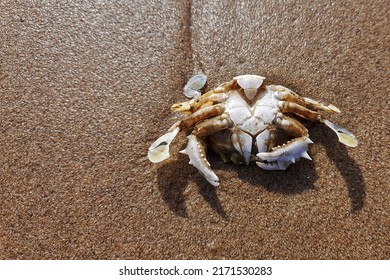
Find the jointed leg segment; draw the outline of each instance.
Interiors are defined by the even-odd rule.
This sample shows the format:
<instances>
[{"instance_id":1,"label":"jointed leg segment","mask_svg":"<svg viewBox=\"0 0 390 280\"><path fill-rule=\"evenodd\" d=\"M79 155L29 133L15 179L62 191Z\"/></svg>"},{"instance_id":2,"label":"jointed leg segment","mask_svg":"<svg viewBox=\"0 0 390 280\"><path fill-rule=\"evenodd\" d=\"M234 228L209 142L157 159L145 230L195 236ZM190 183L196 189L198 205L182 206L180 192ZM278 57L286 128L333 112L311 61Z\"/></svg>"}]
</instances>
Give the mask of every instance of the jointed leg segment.
<instances>
[{"instance_id":1,"label":"jointed leg segment","mask_svg":"<svg viewBox=\"0 0 390 280\"><path fill-rule=\"evenodd\" d=\"M299 116L311 121L315 121L319 119L321 115L317 112L309 109L296 103L291 102L287 101L279 101L278 104L279 108L280 108L282 113L291 113Z\"/></svg>"},{"instance_id":2,"label":"jointed leg segment","mask_svg":"<svg viewBox=\"0 0 390 280\"><path fill-rule=\"evenodd\" d=\"M319 112L323 112L340 113L340 110L338 108L331 104L327 106L309 98L301 97L297 95L288 89L284 87L280 86L271 86L272 89L276 91L276 96L279 100L278 105L282 113L291 113L307 119L311 121L319 121L323 123L330 128L336 133L338 137L340 142L350 147L357 147L358 142L355 136L351 133L345 129L323 118L322 117Z\"/></svg>"},{"instance_id":3,"label":"jointed leg segment","mask_svg":"<svg viewBox=\"0 0 390 280\"><path fill-rule=\"evenodd\" d=\"M202 108L193 114L182 120L174 124L168 131L168 132L159 138L150 146L148 154L148 158L153 162L160 162L168 158L169 158L169 146L179 132L191 127L198 123L203 121L209 118L217 116L223 113L223 109L222 105L216 105ZM204 128L206 131L207 129L205 126Z\"/></svg>"},{"instance_id":4,"label":"jointed leg segment","mask_svg":"<svg viewBox=\"0 0 390 280\"><path fill-rule=\"evenodd\" d=\"M338 108L331 104L327 106L309 98L299 96L287 88L286 88L282 86L277 86L274 85L270 86L273 91L274 89L277 98L282 101L287 101L291 103L295 103L306 108L307 109L314 111L318 111L333 112L340 113L340 110Z\"/></svg>"}]
</instances>

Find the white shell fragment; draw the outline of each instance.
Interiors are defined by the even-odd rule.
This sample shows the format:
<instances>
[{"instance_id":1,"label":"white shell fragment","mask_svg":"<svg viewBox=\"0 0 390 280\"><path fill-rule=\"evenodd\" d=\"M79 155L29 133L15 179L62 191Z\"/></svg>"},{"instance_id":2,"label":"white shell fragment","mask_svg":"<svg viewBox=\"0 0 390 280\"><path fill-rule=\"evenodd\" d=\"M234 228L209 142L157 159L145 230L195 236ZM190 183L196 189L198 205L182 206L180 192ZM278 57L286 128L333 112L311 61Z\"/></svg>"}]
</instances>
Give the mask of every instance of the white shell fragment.
<instances>
[{"instance_id":1,"label":"white shell fragment","mask_svg":"<svg viewBox=\"0 0 390 280\"><path fill-rule=\"evenodd\" d=\"M187 98L197 98L201 96L201 92L199 90L203 88L205 85L207 81L207 77L203 74L199 74L194 76L186 83L186 84L184 87L184 93Z\"/></svg>"},{"instance_id":2,"label":"white shell fragment","mask_svg":"<svg viewBox=\"0 0 390 280\"><path fill-rule=\"evenodd\" d=\"M186 86L192 89L199 90L203 88L207 81L207 79L206 75L202 74L198 74L190 78L187 83Z\"/></svg>"},{"instance_id":3,"label":"white shell fragment","mask_svg":"<svg viewBox=\"0 0 390 280\"><path fill-rule=\"evenodd\" d=\"M257 90L262 84L265 77L260 76L256 75L241 75L234 78L242 89L244 89L244 92L246 96L249 100L252 100L256 94Z\"/></svg>"},{"instance_id":4,"label":"white shell fragment","mask_svg":"<svg viewBox=\"0 0 390 280\"><path fill-rule=\"evenodd\" d=\"M186 97L191 99L198 98L201 96L201 92L197 90L192 89L184 87L184 94Z\"/></svg>"}]
</instances>

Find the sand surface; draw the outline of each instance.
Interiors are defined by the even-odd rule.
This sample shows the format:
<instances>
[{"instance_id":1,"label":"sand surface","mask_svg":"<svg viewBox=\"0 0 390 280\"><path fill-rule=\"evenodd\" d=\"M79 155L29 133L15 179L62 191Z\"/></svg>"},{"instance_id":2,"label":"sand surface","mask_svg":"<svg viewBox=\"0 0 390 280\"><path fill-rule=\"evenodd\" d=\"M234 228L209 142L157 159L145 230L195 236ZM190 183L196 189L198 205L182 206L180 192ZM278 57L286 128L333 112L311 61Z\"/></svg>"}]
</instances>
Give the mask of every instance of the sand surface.
<instances>
[{"instance_id":1,"label":"sand surface","mask_svg":"<svg viewBox=\"0 0 390 280\"><path fill-rule=\"evenodd\" d=\"M389 126L389 45L389 7L387 1L232 1L144 1L20 1L2 0L0 7L0 259L386 259L390 259ZM265 76L267 84L281 84L305 96L340 107L342 114L329 116L331 120L353 132L360 139L358 148L346 148L329 129L317 123L308 129L314 144L309 147L313 161L302 160L284 172L263 171L255 165L243 166L222 163L217 156L211 154L210 161L222 183L217 189L208 184L178 151L186 145L184 134L172 145L172 158L160 164L151 164L146 157L148 146L179 118L168 109L172 103L186 100L181 90L187 79L199 71L209 76L208 89L237 75L251 73Z\"/></svg>"}]
</instances>

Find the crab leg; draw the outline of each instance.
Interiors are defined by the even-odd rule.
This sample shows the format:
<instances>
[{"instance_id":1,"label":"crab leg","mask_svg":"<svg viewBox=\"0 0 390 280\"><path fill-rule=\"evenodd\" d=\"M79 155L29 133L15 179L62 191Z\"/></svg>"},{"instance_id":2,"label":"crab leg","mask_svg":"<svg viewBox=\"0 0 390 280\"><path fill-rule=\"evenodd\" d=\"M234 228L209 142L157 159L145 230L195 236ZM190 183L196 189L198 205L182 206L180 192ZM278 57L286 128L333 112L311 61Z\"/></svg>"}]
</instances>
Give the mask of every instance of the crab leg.
<instances>
[{"instance_id":1,"label":"crab leg","mask_svg":"<svg viewBox=\"0 0 390 280\"><path fill-rule=\"evenodd\" d=\"M308 131L306 127L297 120L283 115L279 113L276 118L275 121L276 126L284 130L291 135L297 137L302 137L300 136L308 137Z\"/></svg>"},{"instance_id":2,"label":"crab leg","mask_svg":"<svg viewBox=\"0 0 390 280\"><path fill-rule=\"evenodd\" d=\"M202 137L206 136L218 131L225 129L227 129L232 123L228 116L226 114L222 114L222 115L207 119L198 124L194 126L193 134L198 135L196 136Z\"/></svg>"},{"instance_id":3,"label":"crab leg","mask_svg":"<svg viewBox=\"0 0 390 280\"><path fill-rule=\"evenodd\" d=\"M221 114L223 112L223 108L220 104L199 109L198 111L184 119L176 123L169 129L167 133L163 135L154 142L150 147L148 152L148 156L149 160L155 163L165 160L170 157L169 150L169 146L179 132L184 130L194 125L199 122L211 117L214 117Z\"/></svg>"},{"instance_id":4,"label":"crab leg","mask_svg":"<svg viewBox=\"0 0 390 280\"><path fill-rule=\"evenodd\" d=\"M322 122L336 133L338 137L340 142L350 147L356 147L358 143L357 139L352 133L341 127L327 120L321 118L317 111L321 111L332 112L340 113L340 110L335 106L331 104L326 106L316 101L309 98L301 97L284 87L280 86L271 86L272 90L276 91L275 95L279 99L278 106L281 108L282 112L293 113L300 116L312 121L318 120Z\"/></svg>"},{"instance_id":5,"label":"crab leg","mask_svg":"<svg viewBox=\"0 0 390 280\"><path fill-rule=\"evenodd\" d=\"M279 100L284 101L295 103L304 107L308 109L316 111L320 111L333 112L340 113L340 110L335 106L331 104L327 106L312 99L304 97L302 97L296 94L287 88L277 85L272 85L270 86L271 90L275 91L275 95Z\"/></svg>"},{"instance_id":6,"label":"crab leg","mask_svg":"<svg viewBox=\"0 0 390 280\"><path fill-rule=\"evenodd\" d=\"M357 147L358 142L356 138L352 133L345 129L325 119L323 119L319 113L312 110L306 108L298 104L286 101L278 101L278 105L282 113L292 113L307 119L311 121L315 121L317 120L322 122L336 133L340 142L347 146L352 147Z\"/></svg>"},{"instance_id":7,"label":"crab leg","mask_svg":"<svg viewBox=\"0 0 390 280\"><path fill-rule=\"evenodd\" d=\"M225 108L221 105L212 105L214 106L210 106L202 108L197 111L188 117L182 120L179 125L181 131L190 127L206 119L217 116L222 114Z\"/></svg>"},{"instance_id":8,"label":"crab leg","mask_svg":"<svg viewBox=\"0 0 390 280\"><path fill-rule=\"evenodd\" d=\"M351 147L355 147L358 145L358 141L354 135L350 132L342 127L335 124L325 119L320 121L330 128L337 134L339 141L340 142L347 146Z\"/></svg>"},{"instance_id":9,"label":"crab leg","mask_svg":"<svg viewBox=\"0 0 390 280\"><path fill-rule=\"evenodd\" d=\"M227 97L228 96L224 93L216 93L213 91L211 91L198 98L183 102L173 104L170 109L175 112L181 112L187 114L191 114L198 111L200 109L214 105L223 102Z\"/></svg>"},{"instance_id":10,"label":"crab leg","mask_svg":"<svg viewBox=\"0 0 390 280\"><path fill-rule=\"evenodd\" d=\"M172 142L180 130L180 129L178 125L180 123L176 123L174 128L172 128L172 131L168 130L170 132L168 132L160 137L153 143L151 145L149 148L148 153L148 158L151 162L156 163L160 162L170 157L169 150L169 146L171 142Z\"/></svg>"},{"instance_id":11,"label":"crab leg","mask_svg":"<svg viewBox=\"0 0 390 280\"><path fill-rule=\"evenodd\" d=\"M278 107L280 108L282 113L292 113L299 116L311 121L315 121L319 119L321 115L317 112L309 109L296 103L294 103L287 101L279 101L278 103Z\"/></svg>"},{"instance_id":12,"label":"crab leg","mask_svg":"<svg viewBox=\"0 0 390 280\"><path fill-rule=\"evenodd\" d=\"M281 146L273 148L271 152L261 152L256 155L262 162L256 162L258 166L264 169L273 170L283 170L287 168L290 164L295 162L296 159L303 157L309 159L311 159L307 152L309 143L314 143L309 139L307 130L301 123L294 119L284 116L281 114L275 119L275 124L280 128L284 129L288 133L296 137L296 138L292 140Z\"/></svg>"},{"instance_id":13,"label":"crab leg","mask_svg":"<svg viewBox=\"0 0 390 280\"><path fill-rule=\"evenodd\" d=\"M190 134L187 138L188 138L188 143L185 149L179 152L188 155L190 159L189 164L191 164L198 169L198 170L208 182L214 186L219 186L219 179L215 173L211 170L210 164L207 160L206 155L206 148L201 139L194 134Z\"/></svg>"},{"instance_id":14,"label":"crab leg","mask_svg":"<svg viewBox=\"0 0 390 280\"><path fill-rule=\"evenodd\" d=\"M206 136L213 134L216 132L229 128L232 124L231 120L226 114L222 114L222 115L207 119L196 125L191 135L188 136L188 144L185 150L180 152L186 154L190 157L190 163L198 169L201 174L205 177L208 182L214 186L219 186L219 179L212 170L206 156L206 149L201 139ZM251 146L252 141L250 141ZM249 163L249 157L248 160Z\"/></svg>"},{"instance_id":15,"label":"crab leg","mask_svg":"<svg viewBox=\"0 0 390 280\"><path fill-rule=\"evenodd\" d=\"M232 127L233 122L232 122L227 114L223 114L213 118L207 119L200 123L196 125L194 129L193 134L197 136L202 137L213 134L213 133ZM251 155L252 143L252 137L246 133L241 130L234 127L232 128L231 141L232 144L236 150L243 158L246 164L249 164Z\"/></svg>"}]
</instances>

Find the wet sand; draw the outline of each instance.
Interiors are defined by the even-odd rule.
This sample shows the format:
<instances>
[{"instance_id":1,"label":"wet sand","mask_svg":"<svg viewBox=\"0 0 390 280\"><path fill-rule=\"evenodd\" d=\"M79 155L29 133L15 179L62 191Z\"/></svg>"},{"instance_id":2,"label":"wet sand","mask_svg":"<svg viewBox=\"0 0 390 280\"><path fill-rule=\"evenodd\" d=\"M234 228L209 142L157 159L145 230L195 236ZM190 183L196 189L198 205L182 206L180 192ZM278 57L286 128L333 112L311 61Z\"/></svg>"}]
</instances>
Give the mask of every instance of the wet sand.
<instances>
[{"instance_id":1,"label":"wet sand","mask_svg":"<svg viewBox=\"0 0 390 280\"><path fill-rule=\"evenodd\" d=\"M231 0L217 4L203 1L151 3L147 1L73 1L60 5L53 1L35 1L35 5L6 0L0 3L0 186L0 259L389 259L390 202L389 185L389 62L388 7L384 1L347 1L331 3L296 1L286 4L270 1L240 5ZM151 164L146 157L148 146L178 119L169 109L172 103L186 100L181 89L187 80L197 71L208 75L208 89L237 75L251 73L265 76L267 84L281 84L304 96L336 105L343 113L329 116L330 120L352 131L359 140L359 147L346 149L329 129L320 124L310 125L309 132L314 144L308 149L313 161L301 160L284 172L263 171L254 164L243 166L222 163L216 155L210 155L210 161L222 184L217 189L209 185L178 151L186 145L182 134L172 146L172 157L164 163Z\"/></svg>"}]
</instances>

